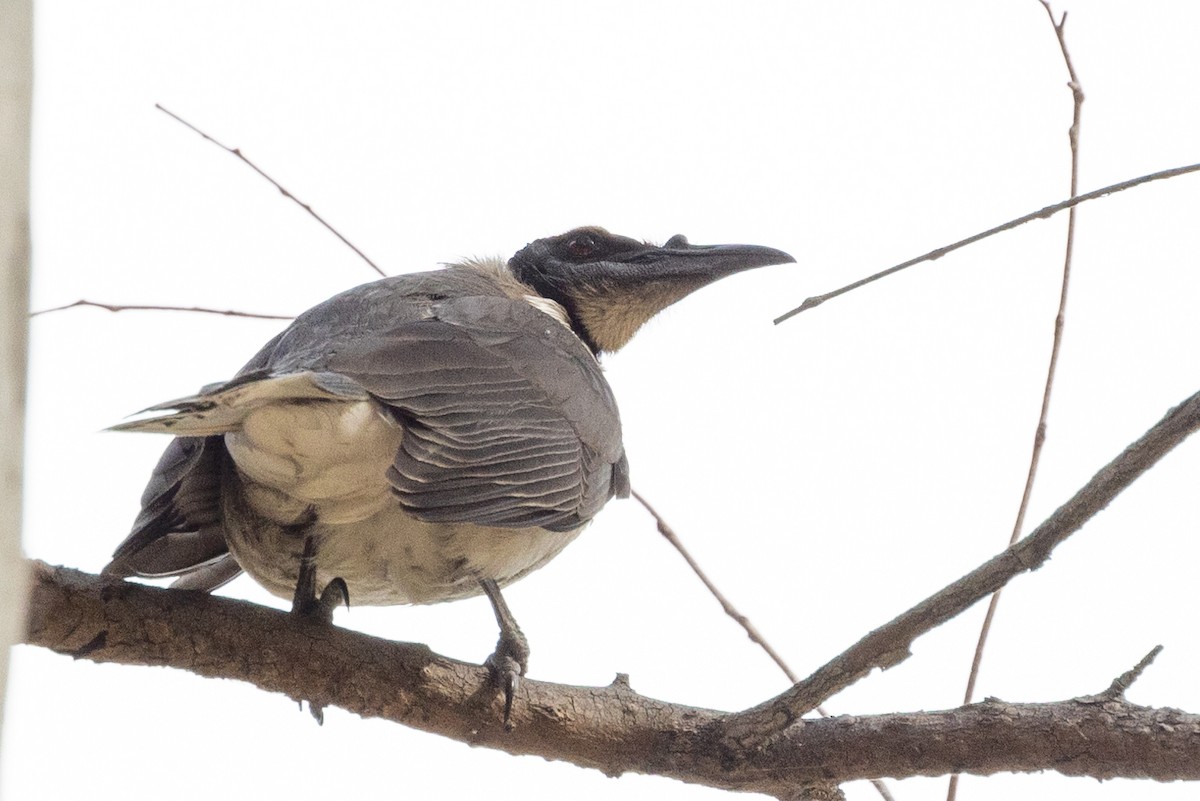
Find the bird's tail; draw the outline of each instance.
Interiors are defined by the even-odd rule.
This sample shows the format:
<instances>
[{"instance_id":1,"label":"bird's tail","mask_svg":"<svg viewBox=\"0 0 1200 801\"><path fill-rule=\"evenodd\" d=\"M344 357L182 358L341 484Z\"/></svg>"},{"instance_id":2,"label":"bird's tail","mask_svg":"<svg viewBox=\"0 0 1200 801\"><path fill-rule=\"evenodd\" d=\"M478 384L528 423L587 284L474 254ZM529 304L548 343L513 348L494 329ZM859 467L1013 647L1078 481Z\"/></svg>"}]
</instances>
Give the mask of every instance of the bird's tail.
<instances>
[{"instance_id":1,"label":"bird's tail","mask_svg":"<svg viewBox=\"0 0 1200 801\"><path fill-rule=\"evenodd\" d=\"M198 394L154 405L136 414L148 416L115 425L106 430L165 433L186 437L205 437L237 431L248 415L264 405L281 401L320 400L364 400L369 396L359 385L335 373L300 372L281 375L250 373L227 382L206 386Z\"/></svg>"}]
</instances>

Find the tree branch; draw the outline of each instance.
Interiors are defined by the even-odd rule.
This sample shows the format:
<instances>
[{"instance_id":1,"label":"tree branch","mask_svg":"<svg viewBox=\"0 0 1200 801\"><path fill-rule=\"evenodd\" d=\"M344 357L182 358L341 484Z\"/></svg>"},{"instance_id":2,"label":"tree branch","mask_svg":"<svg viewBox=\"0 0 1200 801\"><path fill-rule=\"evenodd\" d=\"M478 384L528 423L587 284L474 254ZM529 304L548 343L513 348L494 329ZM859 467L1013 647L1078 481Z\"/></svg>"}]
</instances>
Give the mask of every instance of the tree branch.
<instances>
[{"instance_id":1,"label":"tree branch","mask_svg":"<svg viewBox=\"0 0 1200 801\"><path fill-rule=\"evenodd\" d=\"M1096 696L1049 704L1009 704L993 700L949 711L842 717L800 721L764 750L731 751L717 736L726 714L657 701L637 694L622 677L603 688L573 687L524 679L513 712L515 730L505 734L500 716L500 697L486 669L439 656L424 646L394 642L294 618L287 613L241 601L114 580L35 562L27 642L93 661L178 667L201 675L246 680L263 689L326 704L514 754L536 754L617 775L627 772L649 773L723 789L759 792L782 798L800 797L805 787L875 777L1047 770L1103 778L1137 776L1161 780L1200 779L1200 715L1135 706L1118 697Z\"/></svg>"},{"instance_id":2,"label":"tree branch","mask_svg":"<svg viewBox=\"0 0 1200 801\"><path fill-rule=\"evenodd\" d=\"M231 310L216 309L207 307L161 305L108 304L85 299L81 299L72 303L39 310L29 313L30 317L81 307L90 307L103 309L114 313L128 310L147 311L165 311L202 313L227 316L258 319L281 320L293 320L294 316L259 313Z\"/></svg>"},{"instance_id":3,"label":"tree branch","mask_svg":"<svg viewBox=\"0 0 1200 801\"><path fill-rule=\"evenodd\" d=\"M228 146L160 104L155 103L155 108L166 114L205 139L239 159L272 185L285 197L293 201L355 253L382 277L388 277L385 272L363 252L322 217L308 204L302 201L242 153L240 149Z\"/></svg>"},{"instance_id":4,"label":"tree branch","mask_svg":"<svg viewBox=\"0 0 1200 801\"><path fill-rule=\"evenodd\" d=\"M1106 507L1116 496L1200 426L1200 391L1167 413L1165 417L1113 460L1029 535L984 564L861 639L858 643L776 698L727 720L727 737L739 747L762 744L761 735L781 733L813 708L868 674L875 667L886 669L908 658L913 640L957 615L1003 586L1016 575L1042 566L1054 548Z\"/></svg>"},{"instance_id":5,"label":"tree branch","mask_svg":"<svg viewBox=\"0 0 1200 801\"><path fill-rule=\"evenodd\" d=\"M814 308L831 299L908 268L927 261L934 261L954 251L997 234L1013 229L1037 219L1046 219L1062 211L1076 207L1082 203L1108 196L1146 183L1200 171L1200 162L1152 173L1104 187L1045 207L919 256L824 294L809 297L799 306L775 318L773 324L779 324L809 309Z\"/></svg>"},{"instance_id":6,"label":"tree branch","mask_svg":"<svg viewBox=\"0 0 1200 801\"><path fill-rule=\"evenodd\" d=\"M759 646L793 684L799 681L799 678L747 616L739 612L705 572L684 545L675 531L650 503L634 488L630 494L655 520L657 530L677 552L720 605L725 614L734 620L745 632L750 640Z\"/></svg>"}]
</instances>

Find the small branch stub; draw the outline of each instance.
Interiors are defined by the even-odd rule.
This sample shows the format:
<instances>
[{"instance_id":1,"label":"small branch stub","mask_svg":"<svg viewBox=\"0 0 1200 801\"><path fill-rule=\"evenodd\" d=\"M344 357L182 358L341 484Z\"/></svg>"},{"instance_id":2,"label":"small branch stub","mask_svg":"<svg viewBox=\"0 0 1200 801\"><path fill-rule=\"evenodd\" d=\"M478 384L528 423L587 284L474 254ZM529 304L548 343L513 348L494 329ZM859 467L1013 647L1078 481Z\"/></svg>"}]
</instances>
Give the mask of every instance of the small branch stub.
<instances>
[{"instance_id":1,"label":"small branch stub","mask_svg":"<svg viewBox=\"0 0 1200 801\"><path fill-rule=\"evenodd\" d=\"M1155 659L1163 649L1163 645L1157 645L1131 669L1114 679L1110 687L1100 695L1106 699L1114 699L1123 698L1125 693Z\"/></svg>"}]
</instances>

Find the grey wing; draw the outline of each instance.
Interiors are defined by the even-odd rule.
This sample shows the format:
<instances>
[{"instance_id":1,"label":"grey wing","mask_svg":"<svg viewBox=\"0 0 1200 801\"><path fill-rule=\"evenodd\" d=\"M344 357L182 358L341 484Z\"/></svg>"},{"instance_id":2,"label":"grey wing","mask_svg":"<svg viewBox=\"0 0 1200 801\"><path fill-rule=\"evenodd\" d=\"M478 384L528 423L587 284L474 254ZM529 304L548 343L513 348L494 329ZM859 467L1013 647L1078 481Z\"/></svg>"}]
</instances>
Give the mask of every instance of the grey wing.
<instances>
[{"instance_id":1,"label":"grey wing","mask_svg":"<svg viewBox=\"0 0 1200 801\"><path fill-rule=\"evenodd\" d=\"M142 498L142 508L129 535L118 547L104 573L121 576L184 576L176 583L186 588L212 590L234 578L240 571L225 545L220 498L222 462L227 457L222 436L177 438L168 445L153 473Z\"/></svg>"},{"instance_id":2,"label":"grey wing","mask_svg":"<svg viewBox=\"0 0 1200 801\"><path fill-rule=\"evenodd\" d=\"M539 527L569 531L590 520L614 494L629 494L618 407L593 355L565 326L521 300L479 296L448 300L435 305L433 318L403 323L390 330L342 345L326 362L325 369L348 377L376 398L404 427L405 434L388 477L402 506L419 519L436 522L465 522L504 527Z\"/></svg>"}]
</instances>

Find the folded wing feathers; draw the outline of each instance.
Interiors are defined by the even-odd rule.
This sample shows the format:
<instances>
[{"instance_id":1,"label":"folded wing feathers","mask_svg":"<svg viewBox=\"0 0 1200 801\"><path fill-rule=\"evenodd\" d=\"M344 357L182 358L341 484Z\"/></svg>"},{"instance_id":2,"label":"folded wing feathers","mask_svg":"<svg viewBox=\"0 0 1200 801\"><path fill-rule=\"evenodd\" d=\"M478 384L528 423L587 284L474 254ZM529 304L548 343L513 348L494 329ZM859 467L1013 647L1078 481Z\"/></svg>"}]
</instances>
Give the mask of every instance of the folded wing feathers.
<instances>
[{"instance_id":1,"label":"folded wing feathers","mask_svg":"<svg viewBox=\"0 0 1200 801\"><path fill-rule=\"evenodd\" d=\"M613 470L620 457L620 425L614 401L592 355L565 327L525 303L498 298L468 298L477 307L472 317L458 307L441 309L442 319L407 323L384 335L342 350L328 368L346 374L389 407L406 428L404 438L388 477L400 502L417 517L431 521L468 521L486 525L569 529L587 521L611 495Z\"/></svg>"}]
</instances>

